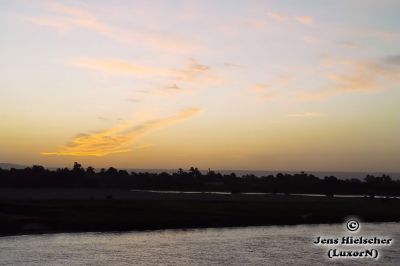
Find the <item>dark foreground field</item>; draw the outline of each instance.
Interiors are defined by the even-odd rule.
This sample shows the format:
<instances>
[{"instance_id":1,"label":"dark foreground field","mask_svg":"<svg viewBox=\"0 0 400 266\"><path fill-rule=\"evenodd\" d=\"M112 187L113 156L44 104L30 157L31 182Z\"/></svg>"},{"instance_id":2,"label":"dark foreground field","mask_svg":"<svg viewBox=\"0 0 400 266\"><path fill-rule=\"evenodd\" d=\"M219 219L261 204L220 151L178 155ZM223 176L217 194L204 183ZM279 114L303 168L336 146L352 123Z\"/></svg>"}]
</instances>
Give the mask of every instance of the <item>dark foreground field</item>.
<instances>
[{"instance_id":1,"label":"dark foreground field","mask_svg":"<svg viewBox=\"0 0 400 266\"><path fill-rule=\"evenodd\" d=\"M318 223L342 223L346 217L357 216L363 221L377 222L392 221L400 221L400 199L340 198L282 195L247 195L175 194L120 191L113 191L112 197L102 197L109 192L100 191L96 194L92 191L92 196L84 198L76 196L91 193L87 191L64 191L53 191L54 195L69 195L69 197L44 197L45 192L36 192L35 198L27 191L20 193L28 197L15 197L16 193L4 191L0 197L0 235L58 232L103 231L143 230L151 229L243 226L272 224L276 225ZM6 197L8 193L14 197Z\"/></svg>"}]
</instances>

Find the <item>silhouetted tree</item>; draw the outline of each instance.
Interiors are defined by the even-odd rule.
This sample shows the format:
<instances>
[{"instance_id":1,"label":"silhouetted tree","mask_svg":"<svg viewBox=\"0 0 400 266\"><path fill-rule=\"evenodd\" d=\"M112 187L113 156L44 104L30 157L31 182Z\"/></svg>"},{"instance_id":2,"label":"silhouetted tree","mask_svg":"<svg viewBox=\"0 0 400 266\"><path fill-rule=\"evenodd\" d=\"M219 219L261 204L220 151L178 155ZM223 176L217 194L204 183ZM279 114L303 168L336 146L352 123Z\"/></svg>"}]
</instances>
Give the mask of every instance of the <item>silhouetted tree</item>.
<instances>
[{"instance_id":1,"label":"silhouetted tree","mask_svg":"<svg viewBox=\"0 0 400 266\"><path fill-rule=\"evenodd\" d=\"M82 165L77 162L74 162L73 168L73 172L74 171L78 172L83 170Z\"/></svg>"},{"instance_id":2,"label":"silhouetted tree","mask_svg":"<svg viewBox=\"0 0 400 266\"><path fill-rule=\"evenodd\" d=\"M190 167L189 171L192 176L199 177L202 175L198 168L196 167L197 168L193 167Z\"/></svg>"},{"instance_id":3,"label":"silhouetted tree","mask_svg":"<svg viewBox=\"0 0 400 266\"><path fill-rule=\"evenodd\" d=\"M400 180L394 180L388 175L375 176L367 175L364 180L354 179L339 179L333 176L327 176L321 179L305 172L294 174L279 173L275 176L271 175L260 177L250 174L239 177L234 173L225 175L209 170L204 176L198 168L192 166L187 173L181 169L172 174L164 173L133 172L129 173L125 170L121 170L111 167L107 169L102 168L98 173L90 165L85 171L81 164L75 162L71 170L67 168L59 168L53 171L46 169L42 166L36 165L23 169L0 169L0 187L110 187L132 189L181 190L193 190L202 191L209 190L226 191L284 193L312 193L325 194L331 196L339 194L382 195L400 195Z\"/></svg>"},{"instance_id":4,"label":"silhouetted tree","mask_svg":"<svg viewBox=\"0 0 400 266\"><path fill-rule=\"evenodd\" d=\"M95 173L95 169L91 166L89 166L88 168L87 166L86 173L90 175L94 175Z\"/></svg>"}]
</instances>

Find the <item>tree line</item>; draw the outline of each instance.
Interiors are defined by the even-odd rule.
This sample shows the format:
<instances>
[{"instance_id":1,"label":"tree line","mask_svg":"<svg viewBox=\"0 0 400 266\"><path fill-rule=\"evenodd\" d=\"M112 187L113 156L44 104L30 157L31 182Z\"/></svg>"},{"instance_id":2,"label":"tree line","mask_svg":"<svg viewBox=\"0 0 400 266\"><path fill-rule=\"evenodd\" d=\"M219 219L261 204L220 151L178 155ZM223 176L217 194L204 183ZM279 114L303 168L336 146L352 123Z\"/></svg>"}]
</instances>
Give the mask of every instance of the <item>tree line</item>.
<instances>
[{"instance_id":1,"label":"tree line","mask_svg":"<svg viewBox=\"0 0 400 266\"><path fill-rule=\"evenodd\" d=\"M274 193L303 193L324 194L330 196L337 194L368 195L372 197L376 195L387 196L400 196L400 180L392 180L389 175L376 176L368 175L362 180L358 179L339 179L333 176L326 176L322 178L303 172L292 174L279 173L275 175L257 176L250 174L238 176L234 173L228 174L223 174L210 170L203 174L198 168L192 167L187 170L179 169L171 174L164 172L159 173L139 172L129 172L125 170L119 170L113 167L97 171L92 167L83 168L81 164L75 162L72 168L59 168L55 170L50 170L38 165L21 169L0 169L0 187L5 188L109 188L155 190L200 191L222 191L234 193L247 192Z\"/></svg>"}]
</instances>

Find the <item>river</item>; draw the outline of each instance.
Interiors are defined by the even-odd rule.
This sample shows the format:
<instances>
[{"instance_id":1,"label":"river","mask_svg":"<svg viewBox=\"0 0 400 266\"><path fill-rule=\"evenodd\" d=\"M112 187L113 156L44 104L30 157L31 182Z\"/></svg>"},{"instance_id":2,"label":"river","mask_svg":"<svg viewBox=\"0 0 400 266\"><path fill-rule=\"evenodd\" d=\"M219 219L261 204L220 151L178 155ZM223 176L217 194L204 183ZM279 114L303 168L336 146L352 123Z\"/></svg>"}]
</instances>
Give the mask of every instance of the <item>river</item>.
<instances>
[{"instance_id":1,"label":"river","mask_svg":"<svg viewBox=\"0 0 400 266\"><path fill-rule=\"evenodd\" d=\"M400 223L362 223L361 229L355 233L347 231L343 224L327 225L267 226L234 228L173 230L113 233L72 233L16 236L0 237L0 265L38 265L42 266L51 265L152 265L321 265L331 264L336 265L400 265L400 246L396 241L400 240ZM327 255L329 249L336 248L341 249L341 246L324 246L312 244L318 236L335 238L348 235L356 237L360 236L369 237L385 237L393 239L394 243L389 246L350 246L354 250L361 250L367 248L374 248L380 253L377 260L371 258L329 259Z\"/></svg>"}]
</instances>

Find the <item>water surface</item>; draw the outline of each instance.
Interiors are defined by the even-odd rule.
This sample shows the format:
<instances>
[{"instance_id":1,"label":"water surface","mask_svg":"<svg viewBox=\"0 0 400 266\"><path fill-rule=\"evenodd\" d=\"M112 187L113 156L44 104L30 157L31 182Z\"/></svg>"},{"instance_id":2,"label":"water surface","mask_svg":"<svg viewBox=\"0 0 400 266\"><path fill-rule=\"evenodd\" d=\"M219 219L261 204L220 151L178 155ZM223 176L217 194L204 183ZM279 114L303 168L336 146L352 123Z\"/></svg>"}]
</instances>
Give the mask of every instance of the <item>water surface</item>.
<instances>
[{"instance_id":1,"label":"water surface","mask_svg":"<svg viewBox=\"0 0 400 266\"><path fill-rule=\"evenodd\" d=\"M78 233L52 234L24 236L0 237L0 265L116 265L263 265L324 265L328 263L336 265L400 265L400 245L395 241L400 239L400 223L384 223L370 224L364 223L359 233L354 234L346 231L343 225L310 225L288 226L271 226L236 228L212 229L170 230L116 233ZM379 248L381 257L377 260L369 259L363 259L329 260L326 255L327 249L320 246L316 246L312 243L318 235L325 236L357 235L368 236L384 236L394 238L394 244L389 247Z\"/></svg>"}]
</instances>

